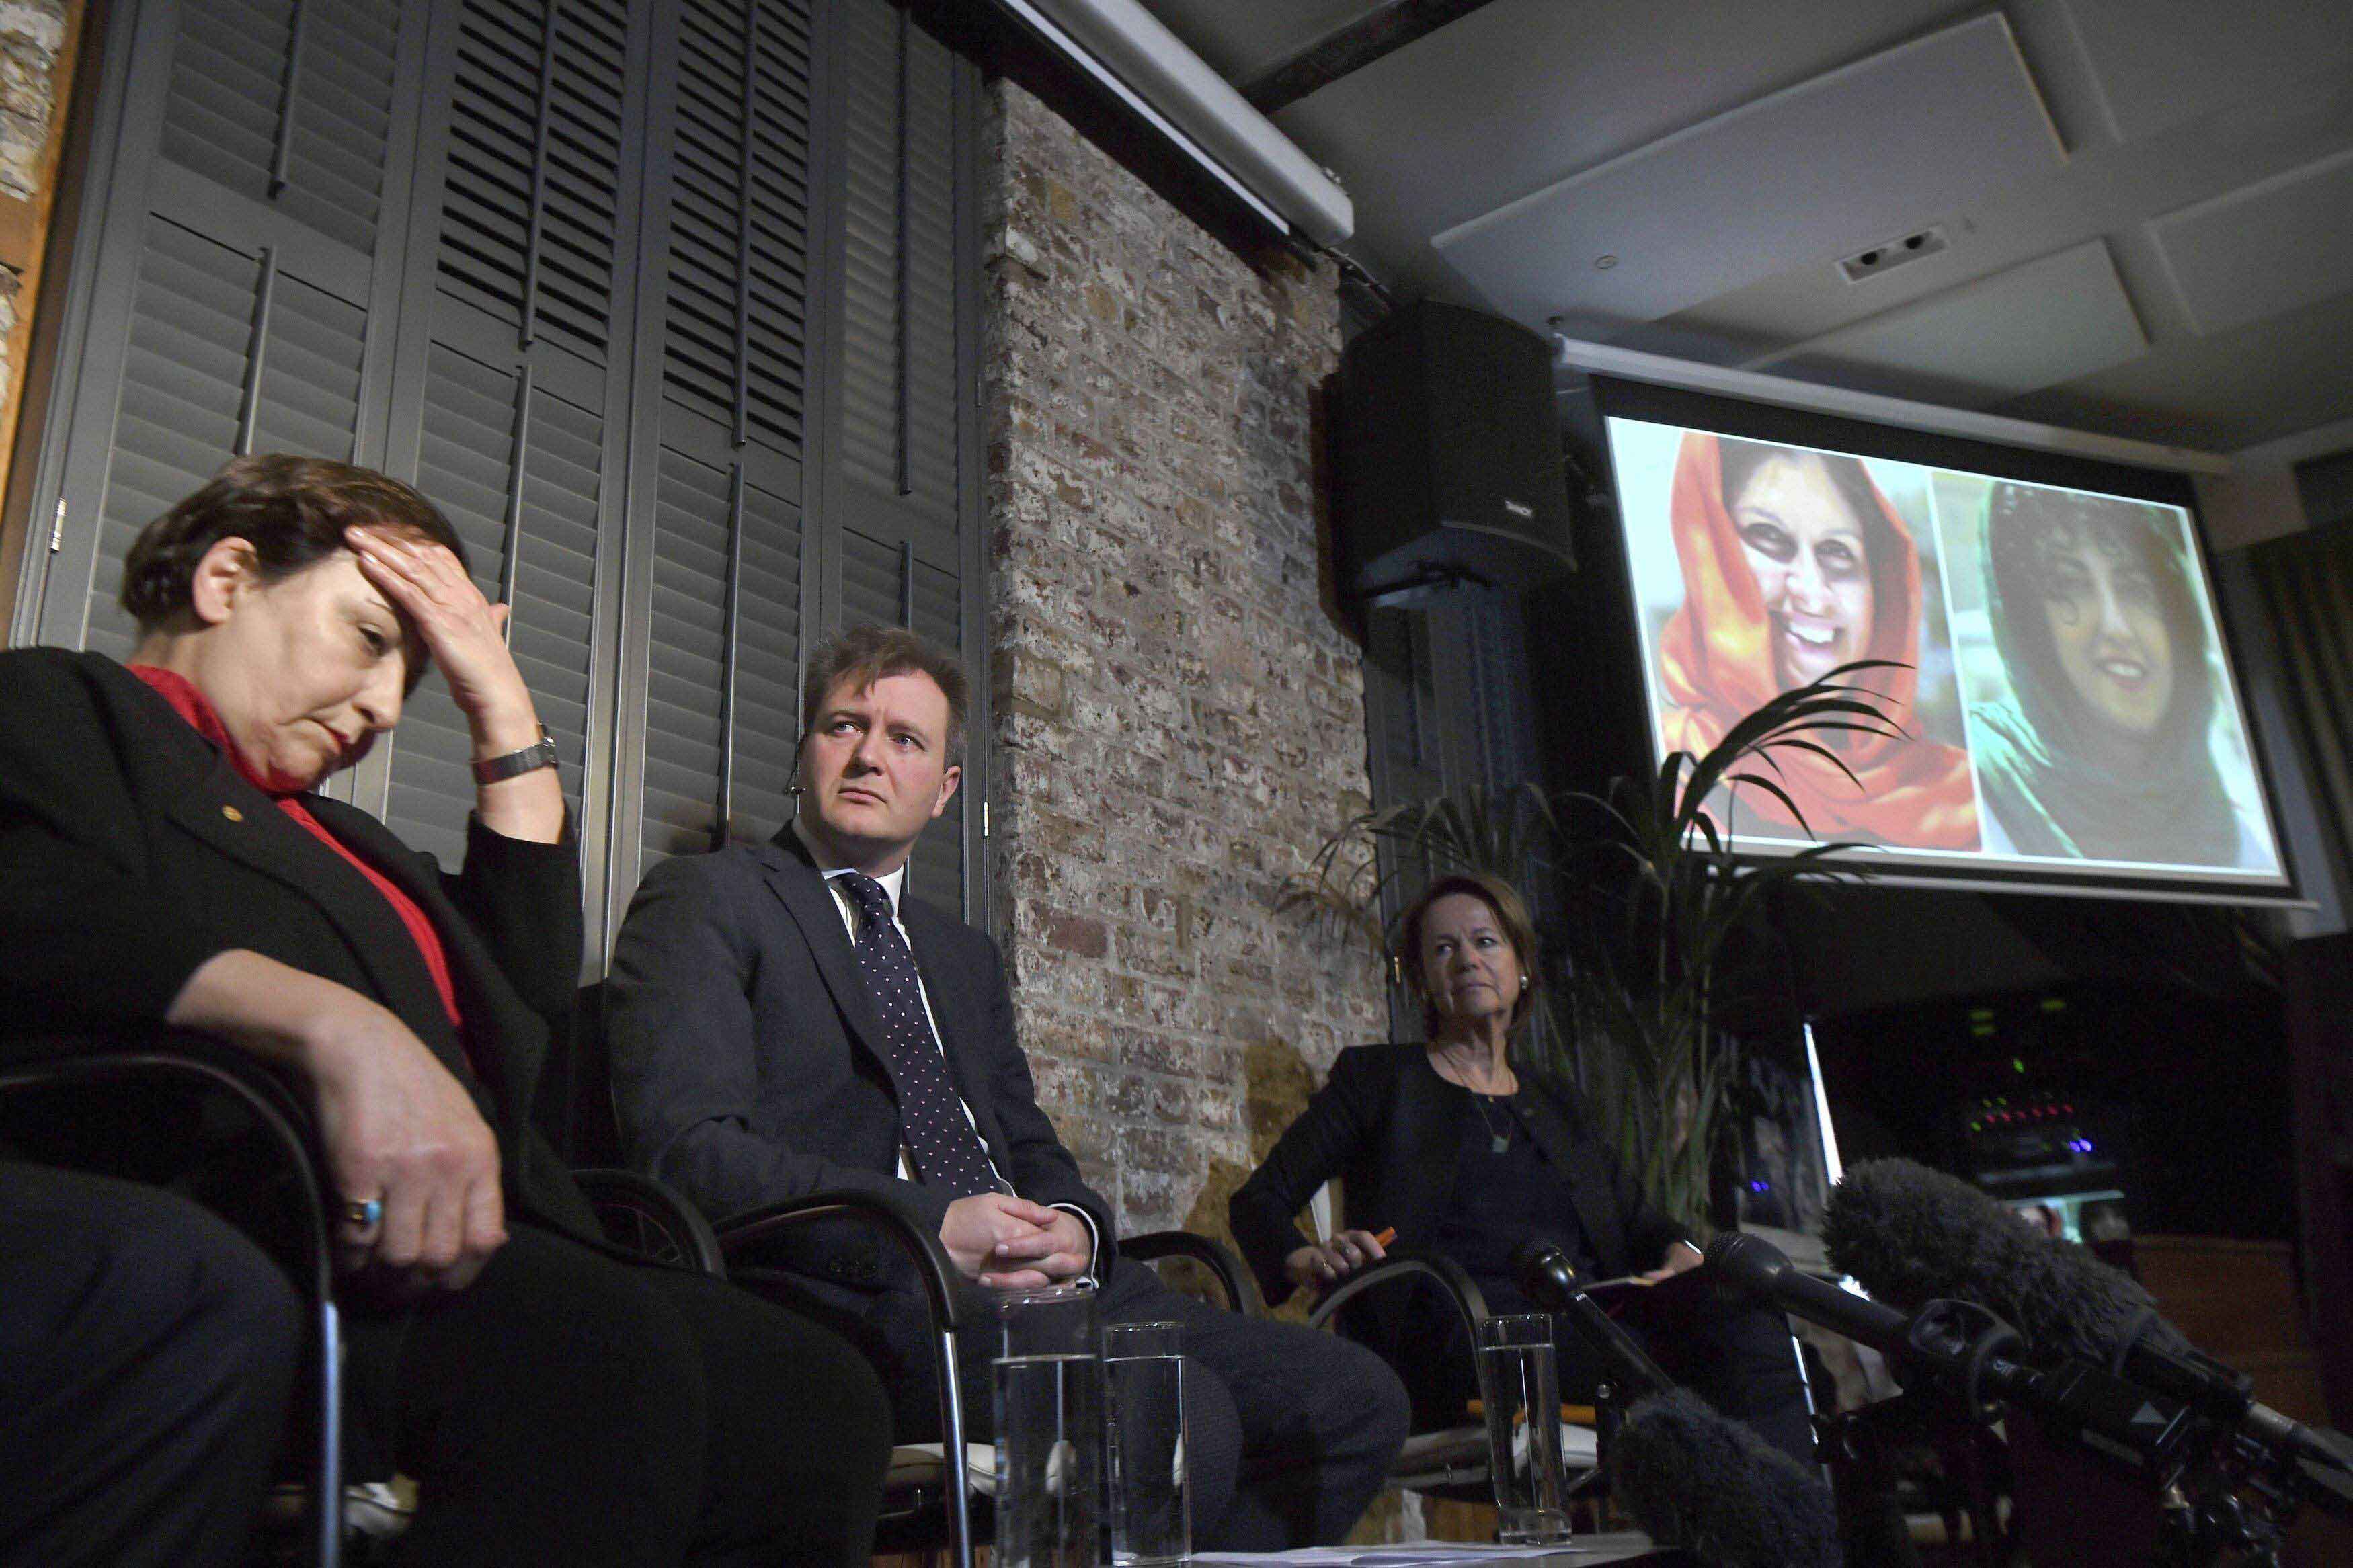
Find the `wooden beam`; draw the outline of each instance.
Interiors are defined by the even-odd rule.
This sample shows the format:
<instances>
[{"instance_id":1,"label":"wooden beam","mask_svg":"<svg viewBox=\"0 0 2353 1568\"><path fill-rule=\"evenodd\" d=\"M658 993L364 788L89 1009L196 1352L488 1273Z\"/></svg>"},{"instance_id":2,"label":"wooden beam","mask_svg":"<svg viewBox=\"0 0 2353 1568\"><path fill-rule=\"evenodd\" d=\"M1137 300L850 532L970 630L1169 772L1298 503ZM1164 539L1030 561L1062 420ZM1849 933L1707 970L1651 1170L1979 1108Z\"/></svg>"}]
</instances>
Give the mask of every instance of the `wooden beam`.
<instances>
[{"instance_id":1,"label":"wooden beam","mask_svg":"<svg viewBox=\"0 0 2353 1568\"><path fill-rule=\"evenodd\" d=\"M1389 4L1346 27L1326 37L1240 86L1243 97L1262 113L1271 114L1481 8L1491 0L1392 0Z\"/></svg>"}]
</instances>

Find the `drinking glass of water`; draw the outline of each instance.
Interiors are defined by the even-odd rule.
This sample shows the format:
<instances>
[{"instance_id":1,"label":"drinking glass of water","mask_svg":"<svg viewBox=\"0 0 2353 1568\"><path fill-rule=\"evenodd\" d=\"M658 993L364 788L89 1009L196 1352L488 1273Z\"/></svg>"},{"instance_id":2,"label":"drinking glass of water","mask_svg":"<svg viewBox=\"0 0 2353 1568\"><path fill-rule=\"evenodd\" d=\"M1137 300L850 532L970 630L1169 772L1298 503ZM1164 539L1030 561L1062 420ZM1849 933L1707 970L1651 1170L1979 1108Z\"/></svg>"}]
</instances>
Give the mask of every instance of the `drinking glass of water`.
<instances>
[{"instance_id":1,"label":"drinking glass of water","mask_svg":"<svg viewBox=\"0 0 2353 1568\"><path fill-rule=\"evenodd\" d=\"M1499 1542L1504 1544L1542 1544L1568 1541L1570 1535L1560 1443L1560 1405L1550 1317L1541 1314L1491 1317L1480 1325L1477 1344L1477 1369L1491 1450L1491 1476L1499 1513Z\"/></svg>"},{"instance_id":2,"label":"drinking glass of water","mask_svg":"<svg viewBox=\"0 0 2353 1568\"><path fill-rule=\"evenodd\" d=\"M1088 1284L1066 1284L1037 1289L1000 1292L991 1301L992 1376L996 1431L996 1560L1001 1568L1097 1568L1101 1551L1103 1422L1101 1344L1094 1289Z\"/></svg>"},{"instance_id":3,"label":"drinking glass of water","mask_svg":"<svg viewBox=\"0 0 2353 1568\"><path fill-rule=\"evenodd\" d=\"M1106 1448L1113 1563L1138 1568L1161 1568L1182 1562L1189 1553L1189 1485L1187 1478L1181 1325L1172 1321L1108 1324L1103 1331Z\"/></svg>"}]
</instances>

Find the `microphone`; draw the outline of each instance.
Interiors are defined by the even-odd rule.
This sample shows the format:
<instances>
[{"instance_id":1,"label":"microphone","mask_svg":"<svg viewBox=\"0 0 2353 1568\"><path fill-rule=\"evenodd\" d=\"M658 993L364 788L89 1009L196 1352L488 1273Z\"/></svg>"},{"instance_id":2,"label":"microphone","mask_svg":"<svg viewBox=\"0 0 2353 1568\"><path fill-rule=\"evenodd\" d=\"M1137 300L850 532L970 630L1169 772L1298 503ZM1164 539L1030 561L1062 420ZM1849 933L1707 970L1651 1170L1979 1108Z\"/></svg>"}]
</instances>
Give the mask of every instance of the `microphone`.
<instances>
[{"instance_id":1,"label":"microphone","mask_svg":"<svg viewBox=\"0 0 2353 1568\"><path fill-rule=\"evenodd\" d=\"M1711 1241L1704 1252L1707 1268L1723 1295L1760 1297L1779 1308L1898 1359L1905 1355L1910 1319L1889 1307L1864 1299L1798 1270L1779 1249L1756 1235L1725 1232Z\"/></svg>"},{"instance_id":2,"label":"microphone","mask_svg":"<svg viewBox=\"0 0 2353 1568\"><path fill-rule=\"evenodd\" d=\"M1721 1415L1689 1390L1672 1390L1641 1399L1622 1422L1605 1468L1612 1496L1634 1523L1660 1548L1682 1548L1717 1568L1837 1568L1841 1562L1836 1514L1828 1489L1784 1453L1746 1427Z\"/></svg>"},{"instance_id":3,"label":"microphone","mask_svg":"<svg viewBox=\"0 0 2353 1568\"><path fill-rule=\"evenodd\" d=\"M2179 1331L2161 1317L2147 1289L2076 1246L2035 1235L1993 1198L1967 1183L1905 1160L1891 1159L1857 1164L1831 1194L1823 1228L1831 1262L1873 1294L1902 1307L1947 1297L1974 1301L2010 1322L2042 1350L2086 1361L2195 1410L2292 1467L2323 1493L2342 1493L2347 1483L2328 1477L2353 1475L2353 1457L2341 1435L2317 1432L2252 1399L2252 1380L2195 1349Z\"/></svg>"},{"instance_id":4,"label":"microphone","mask_svg":"<svg viewBox=\"0 0 2353 1568\"><path fill-rule=\"evenodd\" d=\"M1667 1392L1676 1386L1631 1336L1587 1296L1565 1251L1556 1244L1535 1237L1516 1248L1511 1262L1523 1290L1534 1303L1564 1318L1571 1328L1601 1359L1610 1377L1628 1401Z\"/></svg>"},{"instance_id":5,"label":"microphone","mask_svg":"<svg viewBox=\"0 0 2353 1568\"><path fill-rule=\"evenodd\" d=\"M2068 1359L2042 1370L2020 1361L2024 1346L2018 1332L1982 1305L1961 1300L1930 1300L1910 1316L1802 1273L1778 1249L1754 1234L1725 1234L1706 1247L1706 1266L1724 1292L1754 1296L1878 1350L1891 1359L1906 1388L1922 1374L1963 1400L1972 1417L1994 1420L2006 1400L2033 1412L2054 1435L2073 1440L2134 1470L2169 1483L2186 1461L2192 1424L2187 1410L2171 1399L2156 1397L2084 1361Z\"/></svg>"}]
</instances>

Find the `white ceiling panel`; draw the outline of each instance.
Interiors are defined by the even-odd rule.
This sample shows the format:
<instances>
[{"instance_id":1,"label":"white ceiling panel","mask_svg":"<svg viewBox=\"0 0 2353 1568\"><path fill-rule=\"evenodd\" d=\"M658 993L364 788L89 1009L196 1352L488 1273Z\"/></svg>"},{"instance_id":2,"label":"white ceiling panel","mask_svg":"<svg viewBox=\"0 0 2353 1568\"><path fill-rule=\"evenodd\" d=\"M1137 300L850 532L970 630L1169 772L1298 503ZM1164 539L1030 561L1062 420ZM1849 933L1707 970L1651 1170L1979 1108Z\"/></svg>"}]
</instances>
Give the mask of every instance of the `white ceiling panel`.
<instances>
[{"instance_id":1,"label":"white ceiling panel","mask_svg":"<svg viewBox=\"0 0 2353 1568\"><path fill-rule=\"evenodd\" d=\"M2164 216L2152 224L2154 237L2199 331L2208 334L2353 290L2353 147L2316 163Z\"/></svg>"},{"instance_id":2,"label":"white ceiling panel","mask_svg":"<svg viewBox=\"0 0 2353 1568\"><path fill-rule=\"evenodd\" d=\"M1494 310L1532 324L1563 313L1575 335L1601 338L1628 324L1653 320L1810 260L1830 261L1844 248L1881 242L1926 215L1943 214L2001 187L2050 174L2065 160L2004 17L1989 14L1875 55L1666 138L1435 236L1431 243Z\"/></svg>"},{"instance_id":3,"label":"white ceiling panel","mask_svg":"<svg viewBox=\"0 0 2353 1568\"><path fill-rule=\"evenodd\" d=\"M1357 205L1358 233L1346 248L1404 300L1426 295L1503 310L1534 325L1560 313L1581 336L1709 364L1746 365L2082 428L2230 451L2353 417L2353 247L2337 236L2353 218L2353 0L1493 0L1278 111L1281 129L1342 175ZM1143 0L1230 77L1245 80L1351 24L1415 0ZM1849 286L1835 260L1934 223L1947 229L1947 250Z\"/></svg>"},{"instance_id":4,"label":"white ceiling panel","mask_svg":"<svg viewBox=\"0 0 2353 1568\"><path fill-rule=\"evenodd\" d=\"M1981 0L1813 0L1731 5L1725 0L1496 0L1278 112L1277 126L1341 174L1358 207L1360 238L1348 247L1404 284L1408 298L1429 292L1467 305L1476 298L1430 247L1430 237L1571 175L1780 90L1883 51L1982 9Z\"/></svg>"},{"instance_id":5,"label":"white ceiling panel","mask_svg":"<svg viewBox=\"0 0 2353 1568\"><path fill-rule=\"evenodd\" d=\"M2287 80L2302 78L2333 63L2353 61L2353 6L2345 0L2063 0L2118 134L2127 142L2241 102L2263 100Z\"/></svg>"},{"instance_id":6,"label":"white ceiling panel","mask_svg":"<svg viewBox=\"0 0 2353 1568\"><path fill-rule=\"evenodd\" d=\"M2018 417L2220 451L2232 451L2353 416L2353 296L2344 296L2212 336L2159 342L2143 356L2107 370L2013 399L1991 411Z\"/></svg>"},{"instance_id":7,"label":"white ceiling panel","mask_svg":"<svg viewBox=\"0 0 2353 1568\"><path fill-rule=\"evenodd\" d=\"M1889 311L1758 361L1749 367L1800 379L1973 408L2107 369L2144 353L2148 342L2105 243L2094 240Z\"/></svg>"}]
</instances>

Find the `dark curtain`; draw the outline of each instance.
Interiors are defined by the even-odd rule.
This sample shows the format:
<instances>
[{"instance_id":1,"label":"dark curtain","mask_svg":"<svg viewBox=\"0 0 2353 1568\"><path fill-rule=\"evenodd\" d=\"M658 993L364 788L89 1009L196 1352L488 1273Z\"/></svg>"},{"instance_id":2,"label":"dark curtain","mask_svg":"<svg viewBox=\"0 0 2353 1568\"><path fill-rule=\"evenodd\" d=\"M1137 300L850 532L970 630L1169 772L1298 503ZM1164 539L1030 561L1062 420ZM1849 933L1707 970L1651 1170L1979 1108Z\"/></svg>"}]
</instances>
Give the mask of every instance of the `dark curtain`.
<instances>
[{"instance_id":1,"label":"dark curtain","mask_svg":"<svg viewBox=\"0 0 2353 1568\"><path fill-rule=\"evenodd\" d=\"M2353 1420L2353 935L2342 934L2297 942L2285 963L2300 1237L2306 1301L2333 1418L2341 1427ZM2284 678L2283 692L2295 721L2316 808L2341 882L2353 840L2353 523L2337 523L2266 542L2249 552Z\"/></svg>"}]
</instances>

